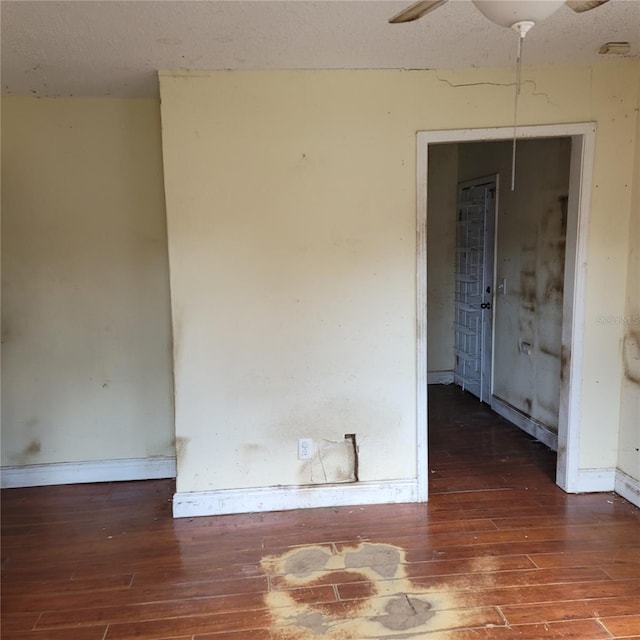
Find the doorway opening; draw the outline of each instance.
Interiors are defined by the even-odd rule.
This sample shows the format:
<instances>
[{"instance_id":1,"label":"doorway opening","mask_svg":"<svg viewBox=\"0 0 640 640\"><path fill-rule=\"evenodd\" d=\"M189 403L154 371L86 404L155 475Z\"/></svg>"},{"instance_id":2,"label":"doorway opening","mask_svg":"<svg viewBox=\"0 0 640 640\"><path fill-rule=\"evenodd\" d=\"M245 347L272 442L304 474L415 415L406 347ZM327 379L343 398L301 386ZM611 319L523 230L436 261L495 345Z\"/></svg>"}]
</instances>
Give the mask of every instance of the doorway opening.
<instances>
[{"instance_id":1,"label":"doorway opening","mask_svg":"<svg viewBox=\"0 0 640 640\"><path fill-rule=\"evenodd\" d=\"M580 377L584 315L584 266L586 262L586 235L595 130L593 123L568 125L550 125L520 128L517 138L527 140L564 139L567 160L565 193L555 194L558 206L562 208L562 234L566 237L560 274L560 292L549 284L548 299L555 300L556 326L556 349L549 349L531 324L535 340L528 337L526 326L510 327L509 348L515 343L522 354L535 348L555 358L557 373L555 380L545 392L547 396L556 394L556 400L533 410L531 405L518 412L518 402L504 401L504 388L496 395L491 364L496 359L491 350L497 330L504 336L508 331L509 313L503 314L501 326L493 325L495 296L506 296L498 301L505 306L510 286L516 285L506 263L500 263L501 272L483 273L482 290L464 285L465 279L479 281L477 272L471 277L467 271L477 268L478 249L482 243L484 267L492 264L491 242L480 241L473 230L456 250L456 297L471 319L469 323L458 321L465 316L456 307L455 324L462 327L455 339L456 362L452 372L427 366L428 359L437 360L439 347L445 350L453 345L432 345L431 354L426 353L428 331L438 332L438 323L430 313L431 328L427 321L427 278L431 282L443 277L433 265L433 257L427 253L427 233L440 233L436 225L427 227L428 208L442 205L428 200L429 159L434 145L508 141L513 135L513 129L460 130L418 133L418 206L417 211L418 253L417 257L418 345L417 361L418 369L418 482L422 500L428 495L427 398L427 382L459 382L470 378L459 371L458 351L468 357L469 349L460 347L476 344L488 352L487 361L480 359L473 365L479 374L475 394L499 413L557 451L556 483L568 493L576 490L578 475L578 448L580 397ZM458 204L469 201L468 210L478 216L481 209L491 202L491 180L509 182L510 174L503 174L459 182L456 225L458 234L469 232L469 221L459 219L461 210ZM496 385L512 384L517 389L518 383L511 371L502 371ZM548 256L538 256L539 263L527 271L535 273L535 266L550 267ZM492 239L493 230L485 218L482 226L485 235ZM547 410L543 420L531 419L526 415ZM475 332L474 321L482 337L462 338ZM557 430L545 428L545 423L555 419ZM464 298L467 293L475 297L472 304L466 304ZM468 238L473 238L475 249L470 255ZM527 286L526 275L517 284L520 289ZM522 180L516 180L516 191L522 187ZM439 301L429 300L431 311ZM557 277L558 266L550 265ZM529 419L524 427L518 419ZM483 315L485 319L486 331L482 331ZM505 358L501 357L500 366L504 367ZM497 200L502 192L496 188ZM485 305L480 313L476 308Z\"/></svg>"}]
</instances>

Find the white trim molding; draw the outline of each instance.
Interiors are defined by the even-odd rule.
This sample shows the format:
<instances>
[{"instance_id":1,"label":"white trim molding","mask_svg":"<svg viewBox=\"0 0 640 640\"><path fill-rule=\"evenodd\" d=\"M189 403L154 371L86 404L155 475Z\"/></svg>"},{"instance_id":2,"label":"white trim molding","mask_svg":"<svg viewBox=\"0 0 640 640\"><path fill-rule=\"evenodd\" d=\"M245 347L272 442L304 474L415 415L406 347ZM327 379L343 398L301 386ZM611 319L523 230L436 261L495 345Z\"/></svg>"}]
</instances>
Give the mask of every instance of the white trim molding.
<instances>
[{"instance_id":1,"label":"white trim molding","mask_svg":"<svg viewBox=\"0 0 640 640\"><path fill-rule=\"evenodd\" d=\"M615 492L636 506L640 508L640 480L634 478L619 469L617 469L615 473Z\"/></svg>"},{"instance_id":2,"label":"white trim molding","mask_svg":"<svg viewBox=\"0 0 640 640\"><path fill-rule=\"evenodd\" d=\"M561 331L561 368L557 465L556 482L564 491L571 493L579 491L579 448L582 405L582 378L586 305L586 280L588 257L588 232L593 182L593 173L596 127L595 123L585 123L580 130L574 130L571 134L571 148L569 194L567 206L567 227L565 257L563 305L563 319Z\"/></svg>"},{"instance_id":3,"label":"white trim molding","mask_svg":"<svg viewBox=\"0 0 640 640\"><path fill-rule=\"evenodd\" d=\"M609 492L613 492L615 488L616 469L610 468L604 468L602 469L579 469L578 474L576 490L569 493L586 493Z\"/></svg>"},{"instance_id":4,"label":"white trim molding","mask_svg":"<svg viewBox=\"0 0 640 640\"><path fill-rule=\"evenodd\" d=\"M428 498L428 434L427 385L428 381L427 324L427 223L428 179L428 143L418 131L416 145L416 185L417 189L416 210L416 435L416 446L417 502L426 502Z\"/></svg>"},{"instance_id":5,"label":"white trim molding","mask_svg":"<svg viewBox=\"0 0 640 640\"><path fill-rule=\"evenodd\" d=\"M350 484L311 486L280 486L260 488L233 489L193 492L178 492L173 496L173 518L275 511L324 507L401 503L410 503L418 501L418 485L416 479L376 482L361 482Z\"/></svg>"},{"instance_id":6,"label":"white trim molding","mask_svg":"<svg viewBox=\"0 0 640 640\"><path fill-rule=\"evenodd\" d=\"M448 385L454 383L454 374L452 370L436 370L432 371L428 371L427 378L427 385L437 384Z\"/></svg>"},{"instance_id":7,"label":"white trim molding","mask_svg":"<svg viewBox=\"0 0 640 640\"><path fill-rule=\"evenodd\" d=\"M554 451L557 451L558 436L550 427L539 421L529 416L512 405L497 396L493 395L491 401L491 409L516 426L541 442Z\"/></svg>"},{"instance_id":8,"label":"white trim molding","mask_svg":"<svg viewBox=\"0 0 640 640\"><path fill-rule=\"evenodd\" d=\"M602 469L580 469L578 472L577 487L572 493L607 493L614 492L627 500L636 506L640 508L640 481L627 474L619 469L607 468Z\"/></svg>"},{"instance_id":9,"label":"white trim molding","mask_svg":"<svg viewBox=\"0 0 640 640\"><path fill-rule=\"evenodd\" d=\"M176 478L176 459L172 456L158 456L154 457L56 463L20 466L4 466L0 470L2 488L11 488L71 484L172 478Z\"/></svg>"}]
</instances>

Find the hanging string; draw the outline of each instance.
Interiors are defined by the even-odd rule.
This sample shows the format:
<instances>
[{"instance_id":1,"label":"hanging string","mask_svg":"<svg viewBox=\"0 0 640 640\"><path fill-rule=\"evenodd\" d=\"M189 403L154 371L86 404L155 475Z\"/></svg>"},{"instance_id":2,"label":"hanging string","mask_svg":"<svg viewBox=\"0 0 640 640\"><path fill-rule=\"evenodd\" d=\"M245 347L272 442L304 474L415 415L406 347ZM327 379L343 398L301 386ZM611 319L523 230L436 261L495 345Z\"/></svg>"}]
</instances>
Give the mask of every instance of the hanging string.
<instances>
[{"instance_id":1,"label":"hanging string","mask_svg":"<svg viewBox=\"0 0 640 640\"><path fill-rule=\"evenodd\" d=\"M521 82L521 66L523 42L525 33L520 31L518 39L518 44L516 68L516 83L515 94L514 117L513 134L512 159L511 192L515 191L516 163L516 149L517 143L516 139L518 116L518 104Z\"/></svg>"}]
</instances>

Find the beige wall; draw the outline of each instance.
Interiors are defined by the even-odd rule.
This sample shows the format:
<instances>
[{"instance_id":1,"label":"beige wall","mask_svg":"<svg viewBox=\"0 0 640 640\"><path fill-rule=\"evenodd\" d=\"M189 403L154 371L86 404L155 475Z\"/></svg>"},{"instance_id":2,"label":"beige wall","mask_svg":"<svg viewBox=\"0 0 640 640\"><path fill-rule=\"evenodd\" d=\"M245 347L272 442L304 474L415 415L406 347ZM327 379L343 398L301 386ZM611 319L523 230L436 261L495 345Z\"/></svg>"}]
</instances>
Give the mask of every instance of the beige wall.
<instances>
[{"instance_id":1,"label":"beige wall","mask_svg":"<svg viewBox=\"0 0 640 640\"><path fill-rule=\"evenodd\" d=\"M356 434L360 453L359 476L363 480L415 477L415 374L413 290L415 220L413 180L401 195L393 188L413 166L414 135L392 117L386 123L351 99L356 89L379 99L375 73L352 88L348 74L264 73L221 73L201 78L161 77L163 132L175 346L176 432L178 439L178 491L298 484L310 482L310 464L297 460L297 438L339 441L347 434ZM383 97L379 109L397 109L394 97ZM382 137L371 134L381 125L386 129Z\"/></svg>"},{"instance_id":2,"label":"beige wall","mask_svg":"<svg viewBox=\"0 0 640 640\"><path fill-rule=\"evenodd\" d=\"M2 344L2 464L7 466L147 457L173 454L173 406L170 343L170 317L160 137L159 106L156 100L3 98L2 113Z\"/></svg>"},{"instance_id":3,"label":"beige wall","mask_svg":"<svg viewBox=\"0 0 640 640\"><path fill-rule=\"evenodd\" d=\"M635 170L633 186L632 213L629 226L629 244L625 311L620 323L620 317L614 314L604 314L603 323L613 329L616 324L621 324L623 329L622 348L622 384L618 468L640 482L640 113L636 113L636 143ZM640 76L638 82L638 89L640 94Z\"/></svg>"},{"instance_id":4,"label":"beige wall","mask_svg":"<svg viewBox=\"0 0 640 640\"><path fill-rule=\"evenodd\" d=\"M454 367L453 345L454 341L453 325L455 312L454 304L455 296L455 248L458 157L458 145L431 145L429 149L428 178L427 260L428 281L427 286L427 363L429 372L442 371L452 371Z\"/></svg>"},{"instance_id":5,"label":"beige wall","mask_svg":"<svg viewBox=\"0 0 640 640\"><path fill-rule=\"evenodd\" d=\"M336 440L355 432L360 444L360 479L415 478L415 132L421 130L501 126L512 123L512 70L475 70L463 72L229 72L161 74L163 136L175 346L176 432L180 440L178 491L304 483L308 476L295 454L298 437ZM635 130L637 61L602 67L551 67L525 70L520 119L525 124L596 121L598 129L589 235L580 468L611 468L616 465L620 400L620 330L603 329L595 319L606 308L622 314L625 307L627 254Z\"/></svg>"},{"instance_id":6,"label":"beige wall","mask_svg":"<svg viewBox=\"0 0 640 640\"><path fill-rule=\"evenodd\" d=\"M493 394L528 415L557 431L558 423L563 304L564 256L566 232L566 201L569 179L570 139L523 140L517 146L516 189L511 191L512 142L471 143L459 146L459 181L465 181L493 174L499 175L495 280L505 279L507 291L495 295Z\"/></svg>"}]
</instances>

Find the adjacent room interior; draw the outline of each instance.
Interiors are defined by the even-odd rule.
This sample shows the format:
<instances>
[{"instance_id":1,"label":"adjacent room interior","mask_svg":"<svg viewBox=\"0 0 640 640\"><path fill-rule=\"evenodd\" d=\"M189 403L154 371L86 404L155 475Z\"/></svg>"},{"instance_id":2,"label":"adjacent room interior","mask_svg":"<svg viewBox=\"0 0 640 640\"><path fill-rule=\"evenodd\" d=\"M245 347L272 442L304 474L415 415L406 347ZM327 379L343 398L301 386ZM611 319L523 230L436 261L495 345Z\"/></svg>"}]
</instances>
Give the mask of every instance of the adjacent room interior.
<instances>
[{"instance_id":1,"label":"adjacent room interior","mask_svg":"<svg viewBox=\"0 0 640 640\"><path fill-rule=\"evenodd\" d=\"M517 150L517 189L511 192L512 142L506 141L430 145L429 153L427 233L427 278L428 384L453 384L468 392L551 448L557 451L561 379L563 303L571 147L571 137L520 140Z\"/></svg>"}]
</instances>

